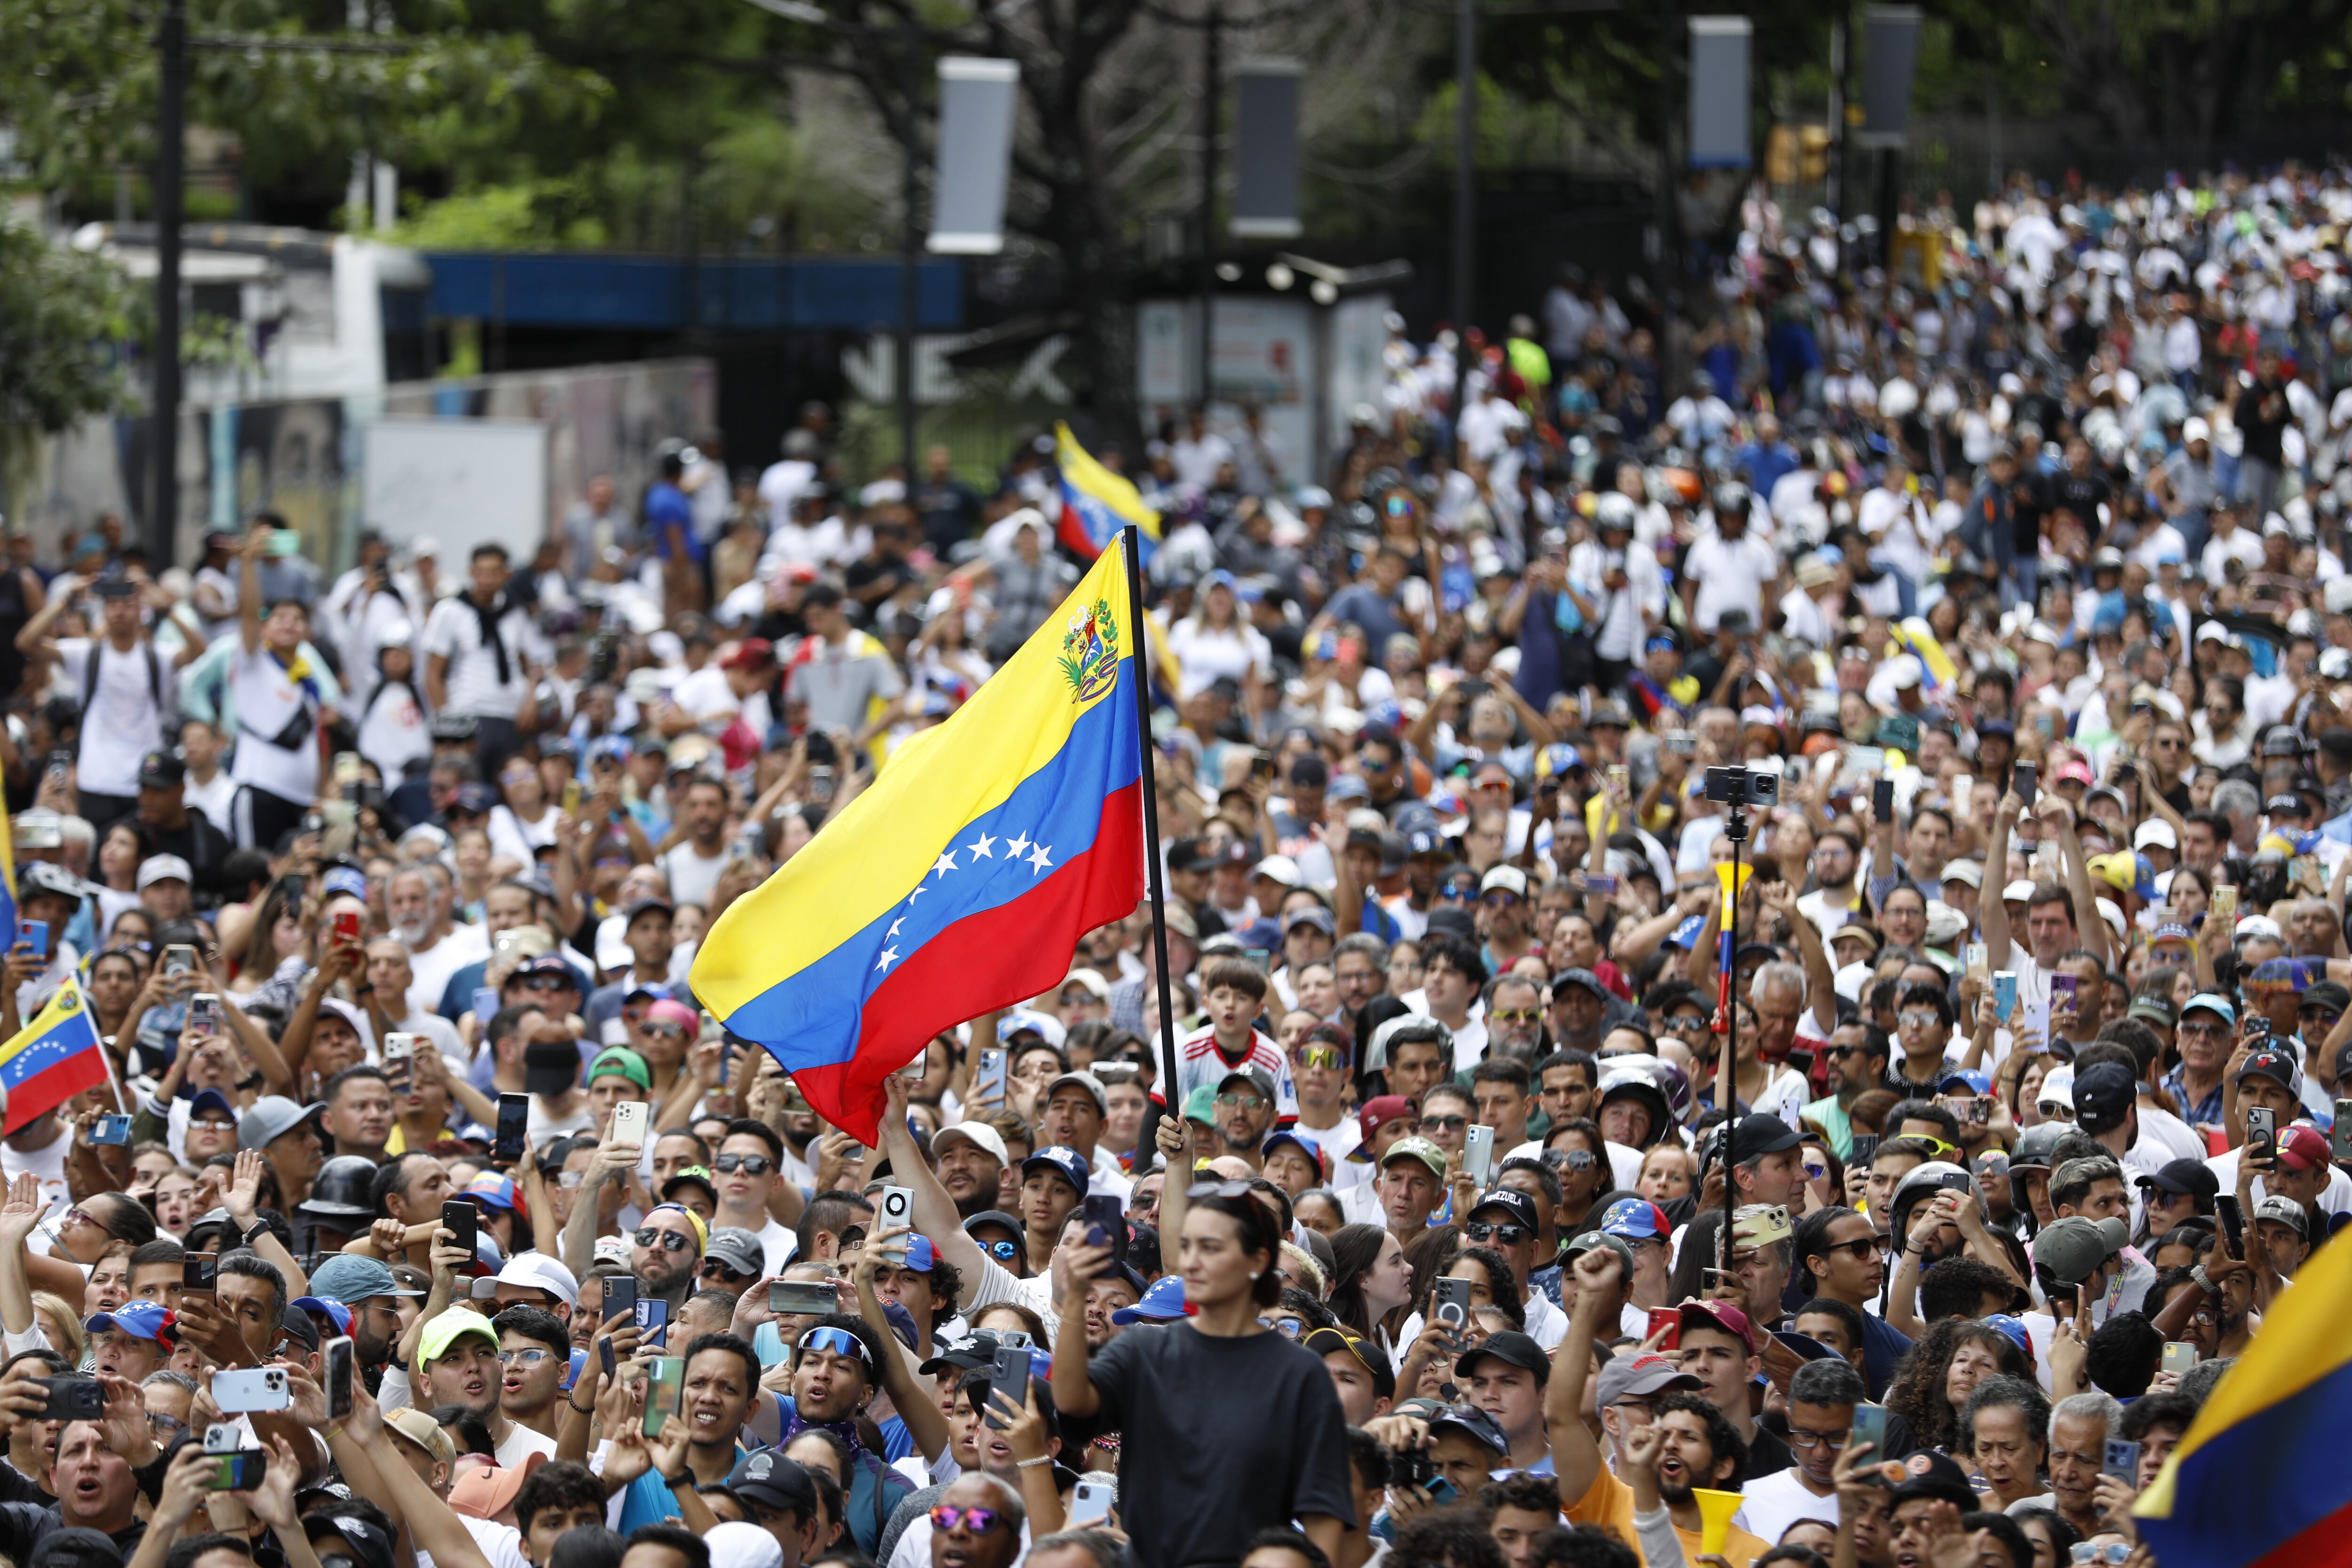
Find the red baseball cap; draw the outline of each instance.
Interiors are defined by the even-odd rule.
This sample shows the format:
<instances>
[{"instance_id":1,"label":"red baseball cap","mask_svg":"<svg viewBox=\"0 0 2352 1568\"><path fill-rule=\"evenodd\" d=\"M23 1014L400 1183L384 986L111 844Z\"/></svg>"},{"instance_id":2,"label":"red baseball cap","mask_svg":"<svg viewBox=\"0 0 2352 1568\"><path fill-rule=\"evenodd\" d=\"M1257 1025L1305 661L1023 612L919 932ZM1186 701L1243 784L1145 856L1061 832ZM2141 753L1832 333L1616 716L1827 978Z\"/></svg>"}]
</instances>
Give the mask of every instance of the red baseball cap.
<instances>
[{"instance_id":1,"label":"red baseball cap","mask_svg":"<svg viewBox=\"0 0 2352 1568\"><path fill-rule=\"evenodd\" d=\"M2294 1125L2283 1130L2277 1135L2278 1157L2284 1165L2298 1170L2316 1170L2327 1168L2332 1157L2329 1140L2311 1126Z\"/></svg>"},{"instance_id":2,"label":"red baseball cap","mask_svg":"<svg viewBox=\"0 0 2352 1568\"><path fill-rule=\"evenodd\" d=\"M1415 1116L1412 1101L1403 1096L1384 1095L1375 1097L1366 1101L1359 1110L1359 1125L1362 1142L1369 1146L1378 1129L1388 1122Z\"/></svg>"},{"instance_id":3,"label":"red baseball cap","mask_svg":"<svg viewBox=\"0 0 2352 1568\"><path fill-rule=\"evenodd\" d=\"M1741 1342L1750 1355L1756 1354L1754 1331L1748 1316L1738 1307L1722 1301L1693 1298L1681 1302L1681 1321L1684 1327L1691 1327L1694 1316L1706 1321L1698 1326L1716 1326L1732 1334Z\"/></svg>"},{"instance_id":4,"label":"red baseball cap","mask_svg":"<svg viewBox=\"0 0 2352 1568\"><path fill-rule=\"evenodd\" d=\"M742 640L720 662L722 668L730 669L763 668L775 662L773 644L764 637L751 637Z\"/></svg>"}]
</instances>

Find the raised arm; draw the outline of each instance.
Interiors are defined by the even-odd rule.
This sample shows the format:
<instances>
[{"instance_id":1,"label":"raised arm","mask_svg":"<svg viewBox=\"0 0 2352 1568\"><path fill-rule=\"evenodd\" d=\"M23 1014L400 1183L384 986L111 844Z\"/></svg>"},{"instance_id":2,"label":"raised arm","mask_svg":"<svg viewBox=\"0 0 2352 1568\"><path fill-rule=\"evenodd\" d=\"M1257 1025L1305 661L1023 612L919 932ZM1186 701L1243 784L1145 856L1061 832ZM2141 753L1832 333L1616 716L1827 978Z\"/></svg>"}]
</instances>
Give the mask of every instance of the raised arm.
<instances>
[{"instance_id":1,"label":"raised arm","mask_svg":"<svg viewBox=\"0 0 2352 1568\"><path fill-rule=\"evenodd\" d=\"M1835 1011L1834 968L1816 924L1798 910L1796 889L1784 880L1758 884L1758 897L1765 908L1780 916L1788 925L1802 956L1809 1000L1822 1037L1827 1039L1839 1026Z\"/></svg>"},{"instance_id":2,"label":"raised arm","mask_svg":"<svg viewBox=\"0 0 2352 1568\"><path fill-rule=\"evenodd\" d=\"M985 1273L986 1256L965 1231L954 1202L920 1153L907 1125L907 1091L903 1077L894 1073L885 1080L886 1106L880 1127L881 1144L896 1179L913 1193L914 1230L930 1239L938 1252L957 1268L968 1289L976 1288Z\"/></svg>"},{"instance_id":3,"label":"raised arm","mask_svg":"<svg viewBox=\"0 0 2352 1568\"><path fill-rule=\"evenodd\" d=\"M1618 1295L1623 1262L1613 1247L1597 1246L1574 1260L1575 1306L1567 1333L1554 1359L1554 1373L1547 1387L1544 1405L1562 1511L1580 1505L1600 1471L1604 1458L1580 1412L1602 1308Z\"/></svg>"},{"instance_id":4,"label":"raised arm","mask_svg":"<svg viewBox=\"0 0 2352 1568\"><path fill-rule=\"evenodd\" d=\"M267 523L257 523L250 531L239 554L239 633L241 647L248 656L260 650L263 608L259 575L259 560L278 530Z\"/></svg>"},{"instance_id":5,"label":"raised arm","mask_svg":"<svg viewBox=\"0 0 2352 1568\"><path fill-rule=\"evenodd\" d=\"M2076 831L2074 808L2054 794L2037 800L2036 815L2044 824L2056 829L2064 876L2082 944L2095 954L2104 968L2109 962L2110 932L2097 905L2096 897Z\"/></svg>"},{"instance_id":6,"label":"raised arm","mask_svg":"<svg viewBox=\"0 0 2352 1568\"><path fill-rule=\"evenodd\" d=\"M1995 896L1978 900L1990 968L2000 971L2012 967L2013 952L2011 926L2000 889L2008 885L2007 858L2012 827L2023 804L2013 791L2006 791L1998 803L1986 848L1983 875L1986 889Z\"/></svg>"}]
</instances>

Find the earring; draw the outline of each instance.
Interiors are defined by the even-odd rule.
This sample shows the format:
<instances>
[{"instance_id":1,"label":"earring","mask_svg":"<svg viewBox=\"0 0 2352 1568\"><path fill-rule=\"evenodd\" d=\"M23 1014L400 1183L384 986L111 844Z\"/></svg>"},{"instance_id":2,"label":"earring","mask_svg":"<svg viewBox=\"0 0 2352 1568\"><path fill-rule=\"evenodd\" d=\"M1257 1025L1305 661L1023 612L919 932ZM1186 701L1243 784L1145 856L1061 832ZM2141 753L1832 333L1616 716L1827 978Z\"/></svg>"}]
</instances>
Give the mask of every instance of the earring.
<instances>
[{"instance_id":1,"label":"earring","mask_svg":"<svg viewBox=\"0 0 2352 1568\"><path fill-rule=\"evenodd\" d=\"M1253 1271L1249 1276L1249 1279L1254 1283L1260 1276L1260 1272L1256 1271Z\"/></svg>"}]
</instances>

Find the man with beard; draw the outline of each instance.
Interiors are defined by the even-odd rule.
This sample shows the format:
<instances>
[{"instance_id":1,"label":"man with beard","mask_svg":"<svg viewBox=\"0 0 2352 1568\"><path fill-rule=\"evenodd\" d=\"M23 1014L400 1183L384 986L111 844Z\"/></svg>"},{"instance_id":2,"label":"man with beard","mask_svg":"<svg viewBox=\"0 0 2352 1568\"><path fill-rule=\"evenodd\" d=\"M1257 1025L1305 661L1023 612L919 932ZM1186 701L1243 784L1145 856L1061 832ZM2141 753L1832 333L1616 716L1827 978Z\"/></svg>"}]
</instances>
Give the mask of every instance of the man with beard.
<instances>
[{"instance_id":1,"label":"man with beard","mask_svg":"<svg viewBox=\"0 0 2352 1568\"><path fill-rule=\"evenodd\" d=\"M404 1298L413 1299L415 1293L403 1290L384 1262L357 1254L342 1253L324 1260L310 1277L310 1296L340 1301L352 1312L351 1331L358 1364L363 1370L385 1367L404 1331L400 1304Z\"/></svg>"},{"instance_id":2,"label":"man with beard","mask_svg":"<svg viewBox=\"0 0 2352 1568\"><path fill-rule=\"evenodd\" d=\"M520 1452L543 1451L551 1458L557 1449L555 1405L570 1365L570 1337L567 1323L541 1308L518 1304L502 1310L489 1323L499 1337L498 1359L501 1365L497 1406L499 1417L524 1444Z\"/></svg>"},{"instance_id":3,"label":"man with beard","mask_svg":"<svg viewBox=\"0 0 2352 1568\"><path fill-rule=\"evenodd\" d=\"M1540 990L1534 982L1517 973L1504 973L1488 982L1484 993L1485 1018L1488 1032L1488 1059L1507 1058L1522 1064L1532 1064L1543 1052L1545 1043Z\"/></svg>"},{"instance_id":4,"label":"man with beard","mask_svg":"<svg viewBox=\"0 0 2352 1568\"><path fill-rule=\"evenodd\" d=\"M699 1509L698 1488L722 1485L744 1455L737 1438L759 1391L760 1362L751 1343L731 1333L717 1332L697 1336L687 1344L679 1411L669 1419L685 1423L683 1458L678 1455L674 1429L662 1431L654 1442L637 1447L637 1454L651 1461L640 1475L627 1475L638 1460L622 1449L607 1459L605 1480L628 1479L619 1526L625 1532L677 1514L692 1525Z\"/></svg>"},{"instance_id":5,"label":"man with beard","mask_svg":"<svg viewBox=\"0 0 2352 1568\"><path fill-rule=\"evenodd\" d=\"M458 970L487 956L488 939L476 925L460 931L452 931L447 903L439 897L436 877L420 866L409 866L395 872L386 886L385 903L390 934L406 947L412 979L405 995L380 998L383 1012L405 1016L425 1011L439 1002L450 977Z\"/></svg>"},{"instance_id":6,"label":"man with beard","mask_svg":"<svg viewBox=\"0 0 2352 1568\"><path fill-rule=\"evenodd\" d=\"M1602 984L1590 969L1570 968L1556 973L1552 979L1549 1022L1554 1041L1564 1050L1590 1055L1598 1051L1602 1036L1609 998Z\"/></svg>"},{"instance_id":7,"label":"man with beard","mask_svg":"<svg viewBox=\"0 0 2352 1568\"><path fill-rule=\"evenodd\" d=\"M930 1145L938 1162L937 1175L962 1220L997 1207L1008 1152L1002 1137L987 1122L968 1119L940 1130Z\"/></svg>"},{"instance_id":8,"label":"man with beard","mask_svg":"<svg viewBox=\"0 0 2352 1568\"><path fill-rule=\"evenodd\" d=\"M1216 1088L1215 1107L1217 1134L1226 1154L1242 1160L1255 1171L1262 1167L1265 1135L1276 1118L1277 1103L1273 1078L1262 1068L1254 1066L1229 1072ZM1036 1236L1036 1221L1031 1219L1031 1235Z\"/></svg>"},{"instance_id":9,"label":"man with beard","mask_svg":"<svg viewBox=\"0 0 2352 1568\"><path fill-rule=\"evenodd\" d=\"M649 1210L631 1238L629 1271L638 1281L641 1300L660 1298L667 1302L674 1320L694 1286L708 1233L701 1218L681 1205L667 1202Z\"/></svg>"}]
</instances>

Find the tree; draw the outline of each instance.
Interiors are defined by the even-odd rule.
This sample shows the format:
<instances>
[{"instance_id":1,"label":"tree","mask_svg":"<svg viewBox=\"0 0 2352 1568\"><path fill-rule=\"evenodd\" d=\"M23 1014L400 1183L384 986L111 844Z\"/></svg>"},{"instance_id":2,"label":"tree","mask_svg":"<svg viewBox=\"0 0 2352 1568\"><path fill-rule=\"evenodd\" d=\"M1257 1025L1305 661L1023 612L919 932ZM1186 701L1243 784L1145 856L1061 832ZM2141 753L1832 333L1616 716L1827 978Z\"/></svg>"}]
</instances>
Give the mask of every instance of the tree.
<instances>
[{"instance_id":1,"label":"tree","mask_svg":"<svg viewBox=\"0 0 2352 1568\"><path fill-rule=\"evenodd\" d=\"M37 437L58 433L84 416L116 409L125 395L122 353L141 335L140 305L115 269L93 256L50 246L28 226L0 221L0 473L8 512L21 515L18 492L31 482L30 458Z\"/></svg>"}]
</instances>

